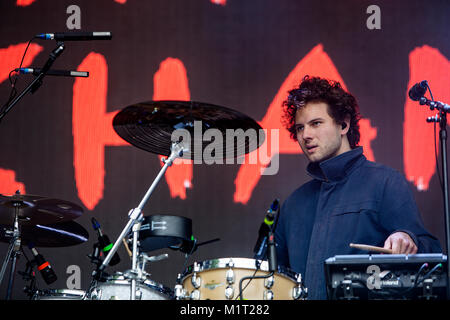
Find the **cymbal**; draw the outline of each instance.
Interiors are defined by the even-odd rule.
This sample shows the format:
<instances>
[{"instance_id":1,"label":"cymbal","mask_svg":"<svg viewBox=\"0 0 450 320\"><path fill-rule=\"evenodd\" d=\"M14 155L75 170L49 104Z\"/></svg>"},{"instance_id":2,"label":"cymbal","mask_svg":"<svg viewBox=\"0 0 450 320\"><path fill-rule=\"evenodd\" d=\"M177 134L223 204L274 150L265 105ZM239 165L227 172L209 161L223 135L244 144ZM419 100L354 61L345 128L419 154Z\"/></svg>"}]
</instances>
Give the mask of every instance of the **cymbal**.
<instances>
[{"instance_id":1,"label":"cymbal","mask_svg":"<svg viewBox=\"0 0 450 320\"><path fill-rule=\"evenodd\" d=\"M126 107L116 114L113 120L113 126L117 134L126 141L139 148L156 154L169 156L171 152L172 134L176 129L183 129L190 133L190 150L184 153L182 159L198 159L209 160L235 158L255 150L264 142L265 136L260 125L256 121L244 114L233 109L206 103L191 101L147 101ZM203 133L210 129L216 129L208 132L215 137L204 138ZM205 148L211 144L215 144L209 147L209 152L205 152ZM216 139L216 134L220 134L222 136ZM233 141L228 140L227 137L231 137ZM179 138L177 142L184 139ZM235 135L234 139L231 134Z\"/></svg>"},{"instance_id":2,"label":"cymbal","mask_svg":"<svg viewBox=\"0 0 450 320\"><path fill-rule=\"evenodd\" d=\"M69 221L60 223L45 225L39 225L41 224L24 226L20 229L21 235L22 245L27 245L31 243L36 247L64 247L77 245L85 242L89 239L89 235L85 228L73 221ZM0 232L0 242L9 242L11 238L5 234L5 230L11 230L11 226L3 226L3 232Z\"/></svg>"},{"instance_id":3,"label":"cymbal","mask_svg":"<svg viewBox=\"0 0 450 320\"><path fill-rule=\"evenodd\" d=\"M81 216L83 212L82 207L68 201L35 195L29 195L15 194L11 196L0 195L0 224L7 225L13 225L16 211L17 209L19 225L35 225L39 224L43 225L68 221L75 219Z\"/></svg>"}]
</instances>

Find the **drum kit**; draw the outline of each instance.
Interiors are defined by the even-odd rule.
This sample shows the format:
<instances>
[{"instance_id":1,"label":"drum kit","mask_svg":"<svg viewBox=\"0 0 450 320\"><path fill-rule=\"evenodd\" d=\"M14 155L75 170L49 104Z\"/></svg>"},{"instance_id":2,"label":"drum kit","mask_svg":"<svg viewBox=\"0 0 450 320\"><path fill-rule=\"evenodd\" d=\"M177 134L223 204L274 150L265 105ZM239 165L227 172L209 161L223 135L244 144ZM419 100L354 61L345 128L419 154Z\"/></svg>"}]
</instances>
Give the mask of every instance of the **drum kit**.
<instances>
[{"instance_id":1,"label":"drum kit","mask_svg":"<svg viewBox=\"0 0 450 320\"><path fill-rule=\"evenodd\" d=\"M62 200L33 195L23 195L18 192L11 196L0 195L0 223L3 227L0 236L0 241L10 243L0 274L0 284L4 277L8 263L11 263L8 286L7 299L11 298L16 270L16 261L25 244L33 251L35 260L27 265L28 278L32 283L27 287L29 299L40 300L243 300L302 300L307 298L307 289L303 284L301 275L280 266L274 271L266 260L234 257L208 260L195 263L176 276L176 286L171 289L152 280L146 269L147 263L166 259L168 254L149 256L148 253L161 249L168 248L181 251L188 257L200 246L217 240L198 243L192 234L192 220L186 217L163 215L143 215L144 206L168 168L177 158L194 159L198 150L202 151L208 142L197 136L196 125L200 123L202 130L215 129L224 134L228 130L262 130L258 123L240 112L221 106L191 101L150 101L129 106L118 112L113 120L113 128L119 136L134 146L152 153L165 156L161 161L165 163L137 207L129 210L127 222L117 239L101 254L101 244L96 244L90 260L96 265L89 288L85 290L53 289L39 290L33 281L34 267L48 272L46 282L52 284L52 270L35 249L41 247L61 247L78 245L87 241L90 235L84 228L73 220L81 216L84 210L78 205ZM258 148L265 141L259 134L238 140L230 146L224 138L221 154L213 154L224 159L240 157ZM106 273L106 268L115 264L114 258L120 245L124 245L130 256L131 268L122 272ZM173 133L177 130L183 130L184 135L175 139ZM98 229L100 239L102 232Z\"/></svg>"}]
</instances>

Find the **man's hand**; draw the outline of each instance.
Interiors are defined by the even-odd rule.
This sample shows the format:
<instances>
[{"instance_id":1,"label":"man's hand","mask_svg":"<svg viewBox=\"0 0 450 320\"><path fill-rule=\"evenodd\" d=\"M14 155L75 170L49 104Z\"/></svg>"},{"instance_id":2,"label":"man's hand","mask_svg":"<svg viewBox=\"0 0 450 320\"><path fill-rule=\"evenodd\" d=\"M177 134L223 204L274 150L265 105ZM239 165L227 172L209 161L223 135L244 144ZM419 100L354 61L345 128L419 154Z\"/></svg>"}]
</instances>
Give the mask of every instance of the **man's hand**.
<instances>
[{"instance_id":1,"label":"man's hand","mask_svg":"<svg viewBox=\"0 0 450 320\"><path fill-rule=\"evenodd\" d=\"M386 240L384 244L384 248L391 249L393 254L413 254L417 253L418 249L416 245L412 239L407 233L403 232L397 232L390 235Z\"/></svg>"}]
</instances>

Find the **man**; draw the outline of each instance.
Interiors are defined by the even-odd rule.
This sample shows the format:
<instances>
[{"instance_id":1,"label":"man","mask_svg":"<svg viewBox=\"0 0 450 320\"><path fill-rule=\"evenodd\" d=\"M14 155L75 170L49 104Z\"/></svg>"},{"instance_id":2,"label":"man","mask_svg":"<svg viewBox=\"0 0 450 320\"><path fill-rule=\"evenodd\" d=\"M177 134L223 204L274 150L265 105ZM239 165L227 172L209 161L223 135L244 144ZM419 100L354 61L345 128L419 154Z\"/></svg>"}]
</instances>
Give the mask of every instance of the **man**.
<instances>
[{"instance_id":1,"label":"man","mask_svg":"<svg viewBox=\"0 0 450 320\"><path fill-rule=\"evenodd\" d=\"M391 249L393 254L410 254L428 252L442 252L439 241L425 230L409 185L403 175L393 169L367 160L363 154L363 148L358 146L360 136L358 122L360 118L358 105L354 97L343 90L339 83L315 77L306 76L297 88L290 91L288 97L283 106L287 128L310 162L307 167L307 172L313 179L294 191L282 205L275 233L278 263L302 274L310 299L327 299L326 290L324 262L327 258L344 254L363 254L368 253L348 246L351 243L367 244Z\"/></svg>"}]
</instances>

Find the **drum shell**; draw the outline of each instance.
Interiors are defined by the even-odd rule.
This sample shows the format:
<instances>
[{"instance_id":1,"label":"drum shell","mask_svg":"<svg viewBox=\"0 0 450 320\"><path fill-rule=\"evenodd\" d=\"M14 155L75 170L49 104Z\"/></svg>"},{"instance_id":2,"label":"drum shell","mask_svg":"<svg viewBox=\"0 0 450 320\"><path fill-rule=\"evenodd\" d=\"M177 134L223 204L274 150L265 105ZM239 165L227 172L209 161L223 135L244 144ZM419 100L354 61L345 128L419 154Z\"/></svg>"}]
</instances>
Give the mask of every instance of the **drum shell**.
<instances>
[{"instance_id":1,"label":"drum shell","mask_svg":"<svg viewBox=\"0 0 450 320\"><path fill-rule=\"evenodd\" d=\"M131 279L126 279L122 276L114 276L105 281L96 283L89 292L89 300L131 300ZM145 280L136 280L136 286L137 290L136 295L136 300L173 300L173 291L166 287L151 280L147 279Z\"/></svg>"},{"instance_id":2,"label":"drum shell","mask_svg":"<svg viewBox=\"0 0 450 320\"><path fill-rule=\"evenodd\" d=\"M204 261L199 264L199 271L194 271L195 267L188 268L189 271L185 272L182 281L183 288L188 296L192 296L192 292L199 291L199 300L225 300L230 299L234 300L238 299L239 291L239 283L242 278L250 276L264 276L270 274L267 270L267 263L263 263L261 269L256 272L255 260L244 258L223 258L219 259ZM267 288L267 283L268 279L258 279L244 280L242 283L243 295L245 300L264 300L268 298L267 292L271 291L273 300L294 300L293 293L294 288L298 286L297 280L298 274L286 269L280 269L272 276L273 284ZM200 287L196 289L193 284L192 278L194 275L201 278ZM234 276L234 283L227 282L227 272L232 269ZM228 286L233 288L233 297L227 298L225 292ZM226 266L232 260L233 266Z\"/></svg>"}]
</instances>

